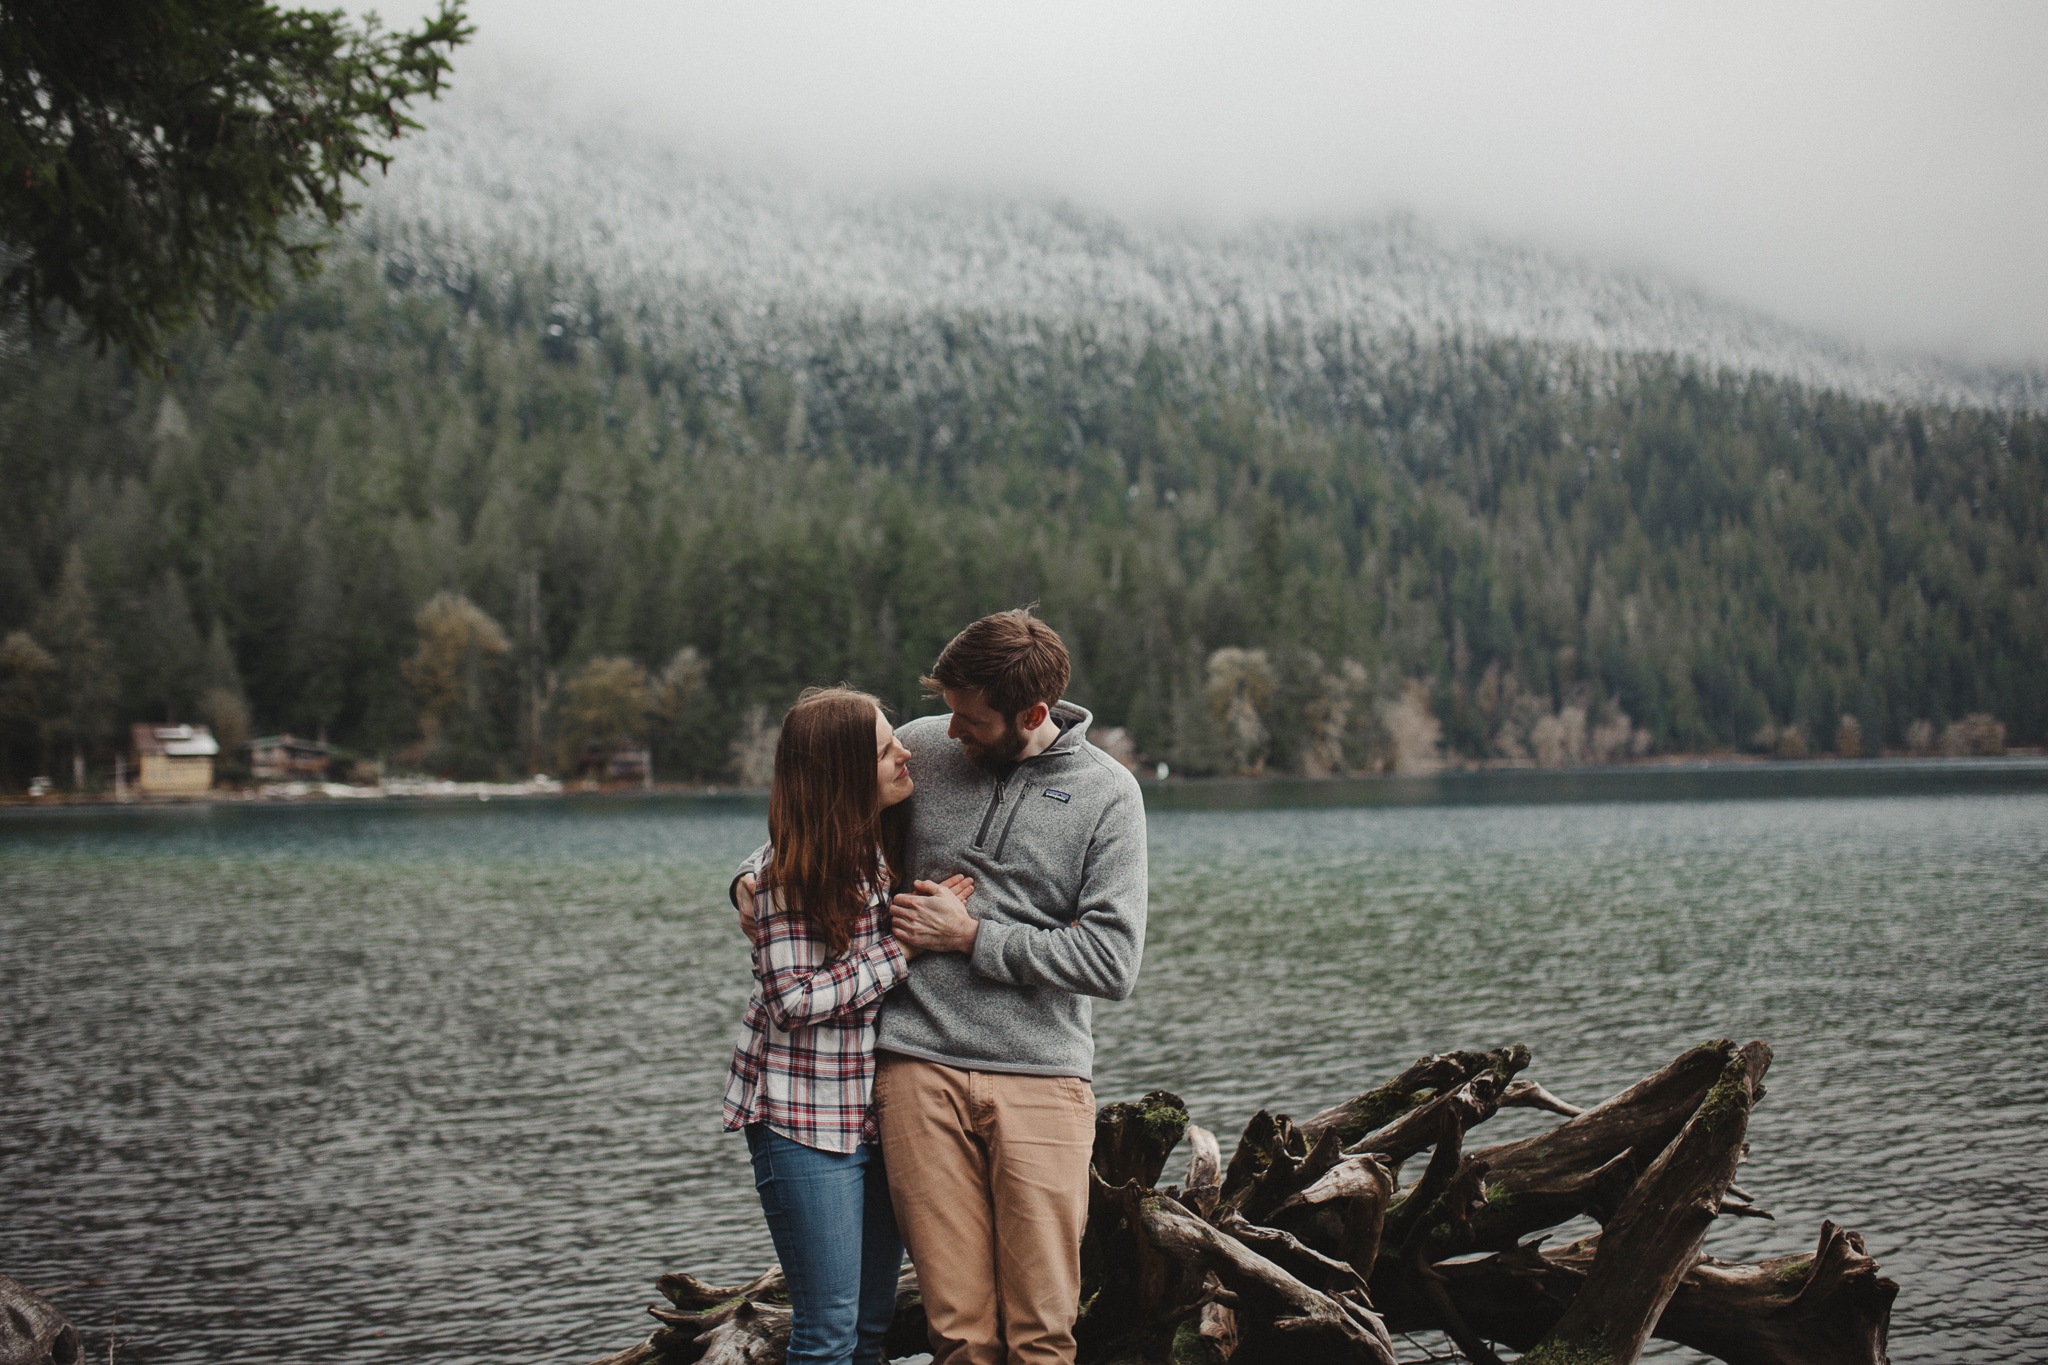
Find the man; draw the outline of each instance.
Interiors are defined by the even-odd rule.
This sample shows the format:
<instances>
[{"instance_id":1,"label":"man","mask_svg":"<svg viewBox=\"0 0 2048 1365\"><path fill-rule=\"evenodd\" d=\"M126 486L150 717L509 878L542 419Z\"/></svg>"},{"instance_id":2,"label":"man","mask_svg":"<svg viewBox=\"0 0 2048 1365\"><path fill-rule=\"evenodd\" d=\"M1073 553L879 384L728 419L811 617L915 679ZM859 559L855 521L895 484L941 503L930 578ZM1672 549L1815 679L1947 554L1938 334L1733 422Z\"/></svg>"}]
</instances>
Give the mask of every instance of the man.
<instances>
[{"instance_id":1,"label":"man","mask_svg":"<svg viewBox=\"0 0 2048 1365\"><path fill-rule=\"evenodd\" d=\"M1125 768L1086 742L1091 713L1060 698L1071 676L1068 655L1056 632L1023 609L974 621L945 647L923 685L942 694L952 716L915 719L896 732L913 756L908 859L919 878L962 872L975 882L972 916L923 895L901 894L894 903L895 934L924 953L881 1010L875 1095L893 1205L925 1299L935 1365L1048 1365L1072 1362L1093 1134L1091 997L1122 999L1132 993L1142 955L1147 903L1146 819L1137 783Z\"/></svg>"}]
</instances>

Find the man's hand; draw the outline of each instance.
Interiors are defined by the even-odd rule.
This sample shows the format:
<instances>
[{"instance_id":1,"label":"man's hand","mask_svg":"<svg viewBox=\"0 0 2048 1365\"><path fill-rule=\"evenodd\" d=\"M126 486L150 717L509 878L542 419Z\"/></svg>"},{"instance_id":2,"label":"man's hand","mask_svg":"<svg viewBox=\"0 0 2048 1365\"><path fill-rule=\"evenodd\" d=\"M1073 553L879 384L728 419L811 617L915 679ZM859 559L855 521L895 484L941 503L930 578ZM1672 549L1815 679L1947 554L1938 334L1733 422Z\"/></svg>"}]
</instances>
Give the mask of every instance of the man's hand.
<instances>
[{"instance_id":1,"label":"man's hand","mask_svg":"<svg viewBox=\"0 0 2048 1365\"><path fill-rule=\"evenodd\" d=\"M738 913L739 928L750 943L758 943L755 913L756 879L750 874L744 874L735 881L732 897Z\"/></svg>"},{"instance_id":2,"label":"man's hand","mask_svg":"<svg viewBox=\"0 0 2048 1365\"><path fill-rule=\"evenodd\" d=\"M920 952L945 952L972 953L978 932L978 922L968 912L963 900L951 887L957 877L943 884L920 880L913 883L916 894L902 893L894 897L891 906L892 928L895 937L907 948Z\"/></svg>"},{"instance_id":3,"label":"man's hand","mask_svg":"<svg viewBox=\"0 0 2048 1365\"><path fill-rule=\"evenodd\" d=\"M757 885L755 878L750 874L744 874L736 880L732 893L738 916L740 930L750 943L758 942L754 907ZM963 903L974 894L974 881L964 874L955 873L939 885Z\"/></svg>"}]
</instances>

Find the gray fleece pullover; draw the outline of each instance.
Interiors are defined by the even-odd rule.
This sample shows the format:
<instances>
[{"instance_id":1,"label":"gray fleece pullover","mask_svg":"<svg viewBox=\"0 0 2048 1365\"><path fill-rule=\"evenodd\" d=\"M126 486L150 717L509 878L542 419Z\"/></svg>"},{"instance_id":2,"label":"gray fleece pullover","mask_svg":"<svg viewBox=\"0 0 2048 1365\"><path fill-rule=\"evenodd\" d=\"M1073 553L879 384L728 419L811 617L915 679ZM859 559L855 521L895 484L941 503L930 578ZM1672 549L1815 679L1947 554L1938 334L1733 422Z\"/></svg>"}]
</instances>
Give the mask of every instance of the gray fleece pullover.
<instances>
[{"instance_id":1,"label":"gray fleece pullover","mask_svg":"<svg viewBox=\"0 0 2048 1365\"><path fill-rule=\"evenodd\" d=\"M925 717L906 723L897 733L912 755L908 861L915 877L934 880L965 871L977 884L968 906L979 922L974 952L921 955L913 961L908 977L886 996L879 1023L879 1049L970 1070L1092 1078L1091 996L1123 1000L1134 990L1143 950L1148 899L1146 821L1139 785L1127 769L1085 740L1093 716L1063 700L1051 712L1062 734L1039 755L999 770L978 766L947 733L948 716Z\"/></svg>"}]
</instances>

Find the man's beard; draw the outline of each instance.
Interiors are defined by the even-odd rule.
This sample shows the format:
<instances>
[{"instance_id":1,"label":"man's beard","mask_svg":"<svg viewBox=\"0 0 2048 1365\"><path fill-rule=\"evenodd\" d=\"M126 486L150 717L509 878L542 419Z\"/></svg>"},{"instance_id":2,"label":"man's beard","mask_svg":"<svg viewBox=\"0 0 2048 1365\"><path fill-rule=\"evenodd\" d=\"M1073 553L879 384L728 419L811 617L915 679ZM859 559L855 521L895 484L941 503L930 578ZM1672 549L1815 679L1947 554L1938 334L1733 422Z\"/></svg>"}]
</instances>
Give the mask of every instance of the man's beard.
<instances>
[{"instance_id":1,"label":"man's beard","mask_svg":"<svg viewBox=\"0 0 2048 1365\"><path fill-rule=\"evenodd\" d=\"M1006 723L1003 737L994 744L985 746L969 738L962 738L961 743L963 751L970 760L980 766L993 769L1008 767L1015 764L1028 742L1028 737L1011 717Z\"/></svg>"}]
</instances>

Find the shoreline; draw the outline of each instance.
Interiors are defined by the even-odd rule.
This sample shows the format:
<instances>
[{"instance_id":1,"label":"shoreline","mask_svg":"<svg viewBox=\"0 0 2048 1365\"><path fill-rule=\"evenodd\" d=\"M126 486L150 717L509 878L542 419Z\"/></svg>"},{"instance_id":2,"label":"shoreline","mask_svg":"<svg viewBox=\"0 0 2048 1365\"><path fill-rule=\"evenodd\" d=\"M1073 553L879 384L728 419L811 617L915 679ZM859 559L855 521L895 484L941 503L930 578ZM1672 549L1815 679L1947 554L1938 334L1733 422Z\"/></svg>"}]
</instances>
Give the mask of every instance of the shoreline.
<instances>
[{"instance_id":1,"label":"shoreline","mask_svg":"<svg viewBox=\"0 0 2048 1365\"><path fill-rule=\"evenodd\" d=\"M2048 771L2048 751L2030 747L1991 757L1895 754L1853 759L1824 756L1793 760L1738 753L1663 755L1614 764L1543 768L1530 763L1493 760L1449 764L1419 772L1314 777L1278 774L1155 777L1141 768L1137 773L1147 793L1249 797L1259 793L1397 792L1502 781L1615 784L1660 776L1881 776ZM565 783L543 776L516 782L464 782L426 778L399 778L374 786L327 782L268 783L216 788L204 793L66 792L0 794L0 811L76 809L165 809L220 805L344 805L367 801L396 804L549 800L764 799L768 788L721 784L669 783Z\"/></svg>"}]
</instances>

